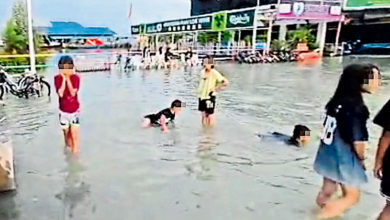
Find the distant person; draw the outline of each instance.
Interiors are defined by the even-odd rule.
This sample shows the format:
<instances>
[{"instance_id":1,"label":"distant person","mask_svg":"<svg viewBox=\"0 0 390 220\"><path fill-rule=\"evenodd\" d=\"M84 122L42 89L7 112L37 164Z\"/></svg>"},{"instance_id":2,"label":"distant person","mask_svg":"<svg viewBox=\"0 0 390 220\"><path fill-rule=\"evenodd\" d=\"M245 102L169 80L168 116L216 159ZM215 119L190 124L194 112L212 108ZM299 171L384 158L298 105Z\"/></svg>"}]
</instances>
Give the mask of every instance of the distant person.
<instances>
[{"instance_id":1,"label":"distant person","mask_svg":"<svg viewBox=\"0 0 390 220\"><path fill-rule=\"evenodd\" d=\"M203 61L204 69L201 73L201 77L199 86L198 90L199 104L198 110L202 113L202 124L205 126L215 126L215 121L214 116L216 104L216 96L218 92L229 85L229 81L216 70L214 68L215 63L213 58L211 56L207 56Z\"/></svg>"},{"instance_id":2,"label":"distant person","mask_svg":"<svg viewBox=\"0 0 390 220\"><path fill-rule=\"evenodd\" d=\"M185 54L185 64L189 66L192 66L192 62L193 56L192 48L188 48Z\"/></svg>"},{"instance_id":3,"label":"distant person","mask_svg":"<svg viewBox=\"0 0 390 220\"><path fill-rule=\"evenodd\" d=\"M168 128L168 124L173 122L175 119L176 115L180 113L183 106L184 108L186 104L179 100L176 100L171 103L171 107L163 110L155 114L146 115L142 124L142 127L146 128L152 126L159 126L163 132L167 132L169 130Z\"/></svg>"},{"instance_id":4,"label":"distant person","mask_svg":"<svg viewBox=\"0 0 390 220\"><path fill-rule=\"evenodd\" d=\"M62 56L59 61L58 65L59 69L59 74L55 76L54 81L56 91L59 97L59 116L60 124L63 130L65 142L66 146L71 149L72 153L77 154L79 150L79 126L80 104L78 99L78 95L80 86L80 77L75 73L75 69L73 59L69 56Z\"/></svg>"},{"instance_id":5,"label":"distant person","mask_svg":"<svg viewBox=\"0 0 390 220\"><path fill-rule=\"evenodd\" d=\"M124 70L128 70L132 68L131 61L132 63L132 58L129 56L127 56L126 59Z\"/></svg>"},{"instance_id":6,"label":"distant person","mask_svg":"<svg viewBox=\"0 0 390 220\"><path fill-rule=\"evenodd\" d=\"M340 78L339 83L334 95L326 106L326 118L324 124L324 130L314 165L314 168L317 173L323 176L323 184L317 198L317 204L321 207L320 218L325 219L333 218L341 215L348 209L354 205L359 201L360 193L359 188L368 181L365 172L365 146L369 136L366 124L369 117L369 112L364 102L362 93L373 93L378 89L380 82L380 73L374 70L371 65L359 64L354 64L346 67L343 72ZM342 197L331 201L332 197L338 188L340 186L343 193Z\"/></svg>"},{"instance_id":7,"label":"distant person","mask_svg":"<svg viewBox=\"0 0 390 220\"><path fill-rule=\"evenodd\" d=\"M150 57L150 48L147 46L145 46L143 52L142 58L144 59Z\"/></svg>"},{"instance_id":8,"label":"distant person","mask_svg":"<svg viewBox=\"0 0 390 220\"><path fill-rule=\"evenodd\" d=\"M119 64L120 66L122 59L122 54L119 53L117 57L117 59L115 63L114 62L115 65Z\"/></svg>"},{"instance_id":9,"label":"distant person","mask_svg":"<svg viewBox=\"0 0 390 220\"><path fill-rule=\"evenodd\" d=\"M264 138L266 139L271 138L275 138L283 142L288 145L292 145L297 147L301 147L304 146L309 143L310 139L310 130L307 126L301 125L295 125L293 132L293 135L291 136L277 132L273 132L270 136L265 135L261 135L259 134L258 136L263 139Z\"/></svg>"},{"instance_id":10,"label":"distant person","mask_svg":"<svg viewBox=\"0 0 390 220\"><path fill-rule=\"evenodd\" d=\"M169 48L166 49L165 56L166 67L174 68L178 66L176 58L176 56L171 52L171 48L167 47Z\"/></svg>"},{"instance_id":11,"label":"distant person","mask_svg":"<svg viewBox=\"0 0 390 220\"><path fill-rule=\"evenodd\" d=\"M163 51L163 47L160 47L158 50L158 52L156 56L157 58L156 57L157 61L157 68L160 69L164 67L165 67L165 63L164 61L165 57L165 53Z\"/></svg>"}]
</instances>

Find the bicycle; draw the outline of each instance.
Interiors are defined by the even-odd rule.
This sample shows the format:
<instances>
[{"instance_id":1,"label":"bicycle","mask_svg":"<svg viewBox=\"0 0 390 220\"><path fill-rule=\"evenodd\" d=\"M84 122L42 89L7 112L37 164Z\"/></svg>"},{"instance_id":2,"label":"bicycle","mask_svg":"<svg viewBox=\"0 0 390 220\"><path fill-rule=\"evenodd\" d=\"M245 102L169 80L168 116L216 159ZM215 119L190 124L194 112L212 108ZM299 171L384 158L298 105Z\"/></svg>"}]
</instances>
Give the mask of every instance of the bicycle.
<instances>
[{"instance_id":1,"label":"bicycle","mask_svg":"<svg viewBox=\"0 0 390 220\"><path fill-rule=\"evenodd\" d=\"M15 82L13 82L7 73L4 69L4 68L0 66L0 100L2 100L4 95L4 94L9 92L14 95L19 97L20 98L24 95L19 91L18 86Z\"/></svg>"},{"instance_id":2,"label":"bicycle","mask_svg":"<svg viewBox=\"0 0 390 220\"><path fill-rule=\"evenodd\" d=\"M22 92L24 96L28 99L28 98L30 94L35 95L35 94L39 97L47 93L47 97L51 95L51 88L50 84L46 81L45 81L43 76L37 76L39 75L35 73L33 74L22 75L22 77L18 82L18 90Z\"/></svg>"},{"instance_id":3,"label":"bicycle","mask_svg":"<svg viewBox=\"0 0 390 220\"><path fill-rule=\"evenodd\" d=\"M51 94L51 88L49 82L45 81L43 76L39 77L36 73L34 74L22 75L22 76L17 83L13 82L3 67L0 67L0 100L2 100L5 92L9 92L14 95L20 98L24 96L27 100L30 94L37 95L41 97L44 92L46 92L49 97Z\"/></svg>"}]
</instances>

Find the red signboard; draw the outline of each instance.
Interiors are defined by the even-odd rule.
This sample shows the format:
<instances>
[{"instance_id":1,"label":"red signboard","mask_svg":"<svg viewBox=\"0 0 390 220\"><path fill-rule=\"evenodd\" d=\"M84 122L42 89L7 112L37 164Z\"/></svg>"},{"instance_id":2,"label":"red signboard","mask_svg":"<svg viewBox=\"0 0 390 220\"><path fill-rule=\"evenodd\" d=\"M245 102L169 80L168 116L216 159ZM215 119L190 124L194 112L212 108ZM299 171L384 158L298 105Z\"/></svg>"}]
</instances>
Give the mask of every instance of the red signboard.
<instances>
[{"instance_id":1,"label":"red signboard","mask_svg":"<svg viewBox=\"0 0 390 220\"><path fill-rule=\"evenodd\" d=\"M281 0L280 4L278 4L278 8L277 17L278 20L306 20L329 21L339 21L342 15L341 12L341 1L335 1L337 0L329 1L309 1L305 0L305 1L299 0L301 1L295 0Z\"/></svg>"}]
</instances>

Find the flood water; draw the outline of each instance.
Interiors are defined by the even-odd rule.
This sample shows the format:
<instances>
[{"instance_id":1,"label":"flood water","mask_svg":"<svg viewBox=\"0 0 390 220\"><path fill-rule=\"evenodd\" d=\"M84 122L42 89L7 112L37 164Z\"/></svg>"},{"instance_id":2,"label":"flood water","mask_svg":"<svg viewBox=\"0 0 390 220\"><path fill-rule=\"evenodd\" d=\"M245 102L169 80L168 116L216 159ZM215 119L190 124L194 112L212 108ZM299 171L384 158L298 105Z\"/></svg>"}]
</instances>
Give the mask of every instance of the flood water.
<instances>
[{"instance_id":1,"label":"flood water","mask_svg":"<svg viewBox=\"0 0 390 220\"><path fill-rule=\"evenodd\" d=\"M189 69L122 72L118 69L108 72L89 73L81 74L81 151L78 158L73 158L64 149L63 137L58 123L57 98L33 98L28 100L7 97L5 106L0 107L0 118L5 117L1 125L1 133L10 137L13 141L16 172L17 192L2 194L0 198L0 220L50 220L75 219L79 220L166 219L296 219L305 220L314 219L317 209L314 201L321 184L321 177L314 172L312 166L319 140L325 104L333 93L343 66L351 62L362 62L364 59L326 59L321 65L303 67L294 63L276 64L241 65L229 63L218 64L216 68L231 81L230 88L219 94L215 129L205 129L201 126L195 93L198 84L200 68ZM385 202L379 195L379 183L369 171L370 183L363 188L361 202L339 219L357 220L362 219L375 219ZM166 108L177 97L187 103L187 108L176 118L176 126L167 134L161 133L159 129L140 129L141 116ZM312 143L304 149L287 146L276 140L260 140L257 135L275 131L291 134L294 124L307 124L312 130ZM390 87L386 78L390 73L390 65L387 59L364 60L379 64L384 74L383 86L377 95L364 96L373 117L390 96ZM368 171L372 169L377 140L380 130L369 121L371 139L368 151ZM55 70L47 70L46 76L52 81Z\"/></svg>"}]
</instances>

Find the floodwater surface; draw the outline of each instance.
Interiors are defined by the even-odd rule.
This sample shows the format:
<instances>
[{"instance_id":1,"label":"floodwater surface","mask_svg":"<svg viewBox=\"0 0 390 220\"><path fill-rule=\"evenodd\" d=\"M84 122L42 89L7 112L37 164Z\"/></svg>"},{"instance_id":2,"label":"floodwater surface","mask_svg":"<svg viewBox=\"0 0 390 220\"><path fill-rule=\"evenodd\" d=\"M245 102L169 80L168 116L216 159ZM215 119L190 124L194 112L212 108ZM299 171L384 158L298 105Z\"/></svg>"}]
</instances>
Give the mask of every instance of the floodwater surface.
<instances>
[{"instance_id":1,"label":"floodwater surface","mask_svg":"<svg viewBox=\"0 0 390 220\"><path fill-rule=\"evenodd\" d=\"M321 185L321 177L314 172L312 166L319 140L325 105L335 90L343 65L353 62L371 61L380 65L384 75L383 85L378 94L364 96L372 118L389 98L390 87L386 78L390 68L388 59L346 59L342 61L337 58L324 60L322 64L314 66L300 66L296 63L243 65L230 63L218 64L216 68L231 81L230 87L219 94L215 129L202 129L197 108L196 88L199 80L200 67L189 69L122 72L118 67L110 72L81 73L81 152L77 159L73 157L64 149L63 137L58 122L57 97L32 98L28 100L7 97L5 106L0 106L0 118L5 117L0 132L13 141L16 172L17 192L2 194L0 200L0 220L50 220L75 219L79 220L170 219L213 219L217 220L238 219L293 219L306 220L315 219L316 208L315 198ZM361 202L339 219L357 220L362 219L375 219L385 202L379 195L379 182L368 172L370 183L363 188ZM167 108L176 97L186 102L187 106L177 118L175 127L168 133L163 133L158 129L141 129L140 124L143 116ZM307 124L312 130L312 141L308 147L301 149L285 145L277 140L261 140L257 135L275 131L290 134L294 124ZM380 130L369 121L371 138L368 149L368 170L372 169L377 140ZM56 69L48 69L45 76L52 82Z\"/></svg>"}]
</instances>

